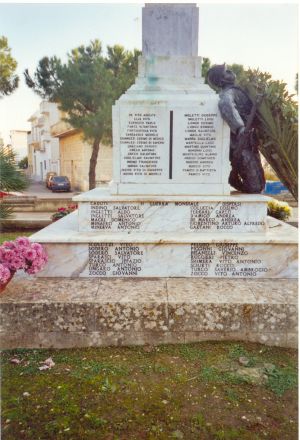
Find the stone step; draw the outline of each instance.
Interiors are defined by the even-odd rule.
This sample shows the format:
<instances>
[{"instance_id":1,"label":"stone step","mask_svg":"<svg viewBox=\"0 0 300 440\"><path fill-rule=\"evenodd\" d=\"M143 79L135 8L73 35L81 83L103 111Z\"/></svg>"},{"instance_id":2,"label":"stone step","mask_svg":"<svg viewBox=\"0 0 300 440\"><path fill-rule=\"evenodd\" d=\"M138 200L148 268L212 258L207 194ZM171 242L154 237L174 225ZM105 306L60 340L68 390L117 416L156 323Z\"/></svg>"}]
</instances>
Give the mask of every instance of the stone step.
<instances>
[{"instance_id":1,"label":"stone step","mask_svg":"<svg viewBox=\"0 0 300 440\"><path fill-rule=\"evenodd\" d=\"M2 349L13 348L62 348L96 346L153 344L193 342L207 340L242 340L286 347L297 347L297 281L284 279L270 280L225 280L185 278L127 279L111 279L107 280L91 279L39 279L23 275L16 275L0 297L1 319L1 345Z\"/></svg>"},{"instance_id":2,"label":"stone step","mask_svg":"<svg viewBox=\"0 0 300 440\"><path fill-rule=\"evenodd\" d=\"M209 233L187 233L183 234L169 233L154 233L78 232L77 213L73 213L31 236L31 240L39 242L44 245L49 256L49 260L44 270L38 274L42 277L184 277L196 276L200 277L245 278L251 277L262 278L297 278L297 229L273 219L270 222L272 226L267 233L242 233L238 234L228 233L219 234Z\"/></svg>"},{"instance_id":3,"label":"stone step","mask_svg":"<svg viewBox=\"0 0 300 440\"><path fill-rule=\"evenodd\" d=\"M78 213L79 231L86 232L104 231L125 232L170 232L183 233L190 232L205 233L211 230L215 233L230 232L265 232L267 228L267 203L271 198L257 194L248 194L234 193L229 196L139 196L111 195L108 188L97 188L74 198L74 200L78 205Z\"/></svg>"}]
</instances>

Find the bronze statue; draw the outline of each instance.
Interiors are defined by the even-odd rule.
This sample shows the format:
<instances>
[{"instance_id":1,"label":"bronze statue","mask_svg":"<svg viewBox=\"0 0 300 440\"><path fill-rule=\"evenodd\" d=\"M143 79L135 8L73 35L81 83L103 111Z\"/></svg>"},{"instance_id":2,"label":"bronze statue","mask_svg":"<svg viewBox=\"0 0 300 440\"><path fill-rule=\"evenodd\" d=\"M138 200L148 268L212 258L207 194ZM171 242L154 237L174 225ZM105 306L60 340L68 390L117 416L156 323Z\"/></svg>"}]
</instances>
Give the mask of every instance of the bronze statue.
<instances>
[{"instance_id":1,"label":"bronze statue","mask_svg":"<svg viewBox=\"0 0 300 440\"><path fill-rule=\"evenodd\" d=\"M265 184L265 178L258 150L258 140L254 128L252 127L257 104L253 104L247 93L235 84L236 75L230 70L226 70L226 64L213 66L208 72L208 83L215 87L221 88L219 95L220 99L219 103L219 107L222 117L228 124L231 130L230 151L230 160L232 168L229 178L229 184L239 191L247 193L260 193L264 190Z\"/></svg>"}]
</instances>

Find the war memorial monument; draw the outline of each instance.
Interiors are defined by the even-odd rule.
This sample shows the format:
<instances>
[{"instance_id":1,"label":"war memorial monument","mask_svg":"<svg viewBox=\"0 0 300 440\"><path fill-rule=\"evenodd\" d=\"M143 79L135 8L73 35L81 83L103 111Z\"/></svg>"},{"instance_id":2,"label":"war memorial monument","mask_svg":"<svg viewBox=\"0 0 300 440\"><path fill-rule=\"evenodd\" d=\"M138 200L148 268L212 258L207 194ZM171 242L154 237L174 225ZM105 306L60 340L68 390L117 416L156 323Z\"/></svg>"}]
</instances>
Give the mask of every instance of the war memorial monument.
<instances>
[{"instance_id":1,"label":"war memorial monument","mask_svg":"<svg viewBox=\"0 0 300 440\"><path fill-rule=\"evenodd\" d=\"M207 339L243 339L285 346L295 346L296 324L297 232L295 228L267 216L268 197L261 195L262 180L254 187L245 184L252 168L243 165L242 180L233 173L234 160L230 151L233 131L220 104L220 96L204 80L201 74L201 59L198 55L198 7L194 4L147 4L143 9L142 38L142 55L139 60L138 75L134 84L113 106L113 180L108 187L100 187L73 198L78 204L78 211L35 234L31 239L44 244L50 261L34 281L15 281L15 289L30 292L19 300L23 310L18 319L19 324L23 320L23 337L20 328L10 337L10 345L66 347L70 346L183 342ZM228 184L231 175L231 185L244 185L240 192ZM236 134L244 127L242 122L236 128ZM16 312L10 311L8 294L8 317ZM32 306L36 312L31 320Z\"/></svg>"}]
</instances>

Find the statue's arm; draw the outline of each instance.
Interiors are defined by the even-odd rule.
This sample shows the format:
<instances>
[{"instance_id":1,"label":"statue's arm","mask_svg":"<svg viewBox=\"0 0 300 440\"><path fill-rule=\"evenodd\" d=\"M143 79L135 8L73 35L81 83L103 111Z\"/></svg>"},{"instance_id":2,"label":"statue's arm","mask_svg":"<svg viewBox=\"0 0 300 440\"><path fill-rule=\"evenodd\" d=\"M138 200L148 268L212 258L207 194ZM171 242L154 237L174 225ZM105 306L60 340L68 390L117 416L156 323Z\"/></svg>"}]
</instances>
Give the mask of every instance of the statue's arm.
<instances>
[{"instance_id":1,"label":"statue's arm","mask_svg":"<svg viewBox=\"0 0 300 440\"><path fill-rule=\"evenodd\" d=\"M233 91L228 91L225 93L220 94L219 107L220 112L223 118L228 124L232 132L236 134L245 127L244 123L235 105Z\"/></svg>"}]
</instances>

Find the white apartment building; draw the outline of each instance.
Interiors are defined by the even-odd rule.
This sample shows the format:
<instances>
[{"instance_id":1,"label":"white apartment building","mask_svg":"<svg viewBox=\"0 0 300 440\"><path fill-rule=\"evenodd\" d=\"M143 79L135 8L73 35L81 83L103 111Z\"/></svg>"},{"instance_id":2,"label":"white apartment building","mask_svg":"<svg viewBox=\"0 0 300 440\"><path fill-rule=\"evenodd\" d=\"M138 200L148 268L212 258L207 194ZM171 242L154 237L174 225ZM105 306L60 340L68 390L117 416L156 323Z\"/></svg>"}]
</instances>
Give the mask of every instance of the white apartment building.
<instances>
[{"instance_id":1,"label":"white apartment building","mask_svg":"<svg viewBox=\"0 0 300 440\"><path fill-rule=\"evenodd\" d=\"M11 130L10 133L10 145L16 155L16 162L18 162L22 159L28 154L27 147L27 138L28 132L24 130Z\"/></svg>"},{"instance_id":2,"label":"white apartment building","mask_svg":"<svg viewBox=\"0 0 300 440\"><path fill-rule=\"evenodd\" d=\"M60 170L59 155L59 139L52 137L50 133L50 127L59 121L60 117L60 113L56 104L45 101L41 101L39 110L30 117L28 121L31 122L31 131L28 135L27 143L28 147L28 173L31 178L37 181L44 181L48 172L52 171L59 174Z\"/></svg>"}]
</instances>

